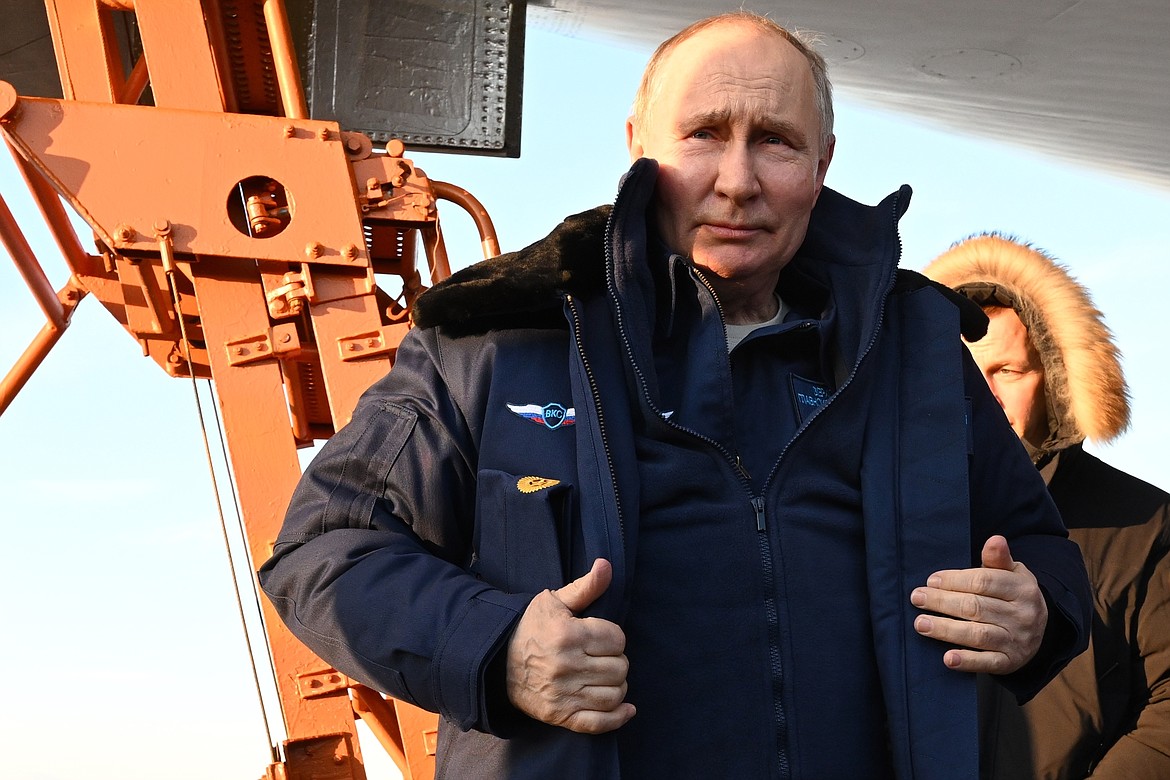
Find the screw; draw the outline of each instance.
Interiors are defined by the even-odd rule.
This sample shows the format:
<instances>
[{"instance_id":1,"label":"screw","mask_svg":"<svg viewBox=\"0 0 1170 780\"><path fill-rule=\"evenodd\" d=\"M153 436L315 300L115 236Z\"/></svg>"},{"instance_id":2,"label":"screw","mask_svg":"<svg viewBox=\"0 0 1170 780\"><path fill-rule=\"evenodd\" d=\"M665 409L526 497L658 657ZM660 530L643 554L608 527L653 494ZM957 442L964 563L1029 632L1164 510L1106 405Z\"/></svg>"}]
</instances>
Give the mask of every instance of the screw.
<instances>
[{"instance_id":1,"label":"screw","mask_svg":"<svg viewBox=\"0 0 1170 780\"><path fill-rule=\"evenodd\" d=\"M328 141L330 137L330 132L328 128L323 127L319 129L317 134L318 138L322 141Z\"/></svg>"},{"instance_id":2,"label":"screw","mask_svg":"<svg viewBox=\"0 0 1170 780\"><path fill-rule=\"evenodd\" d=\"M290 343L292 339L291 334L284 333L280 335L279 340L282 343L286 344Z\"/></svg>"},{"instance_id":3,"label":"screw","mask_svg":"<svg viewBox=\"0 0 1170 780\"><path fill-rule=\"evenodd\" d=\"M115 230L115 240L122 242L129 242L135 237L135 231L129 226L121 223Z\"/></svg>"},{"instance_id":4,"label":"screw","mask_svg":"<svg viewBox=\"0 0 1170 780\"><path fill-rule=\"evenodd\" d=\"M244 355L246 351L243 347L238 346L233 349L234 354L240 356Z\"/></svg>"},{"instance_id":5,"label":"screw","mask_svg":"<svg viewBox=\"0 0 1170 780\"><path fill-rule=\"evenodd\" d=\"M258 343L260 344L257 344L256 348L258 352L264 352L268 349L267 348L266 344L262 343Z\"/></svg>"},{"instance_id":6,"label":"screw","mask_svg":"<svg viewBox=\"0 0 1170 780\"><path fill-rule=\"evenodd\" d=\"M314 241L307 244L305 250L306 256L310 258L316 258L321 256L323 249L323 245L318 242Z\"/></svg>"},{"instance_id":7,"label":"screw","mask_svg":"<svg viewBox=\"0 0 1170 780\"><path fill-rule=\"evenodd\" d=\"M171 223L165 219L159 219L154 222L153 226L156 236L160 237L165 237L171 233Z\"/></svg>"},{"instance_id":8,"label":"screw","mask_svg":"<svg viewBox=\"0 0 1170 780\"><path fill-rule=\"evenodd\" d=\"M358 344L350 342L347 346L348 351L352 351L351 352L360 350L360 346Z\"/></svg>"},{"instance_id":9,"label":"screw","mask_svg":"<svg viewBox=\"0 0 1170 780\"><path fill-rule=\"evenodd\" d=\"M368 347L374 348L378 346L378 340L374 338L371 338L366 341Z\"/></svg>"},{"instance_id":10,"label":"screw","mask_svg":"<svg viewBox=\"0 0 1170 780\"><path fill-rule=\"evenodd\" d=\"M284 136L287 138L293 138L295 134L295 130L294 126L290 125L285 125L283 129Z\"/></svg>"},{"instance_id":11,"label":"screw","mask_svg":"<svg viewBox=\"0 0 1170 780\"><path fill-rule=\"evenodd\" d=\"M357 247L352 243L346 245L343 250L343 255L348 259L353 260L357 255Z\"/></svg>"}]
</instances>

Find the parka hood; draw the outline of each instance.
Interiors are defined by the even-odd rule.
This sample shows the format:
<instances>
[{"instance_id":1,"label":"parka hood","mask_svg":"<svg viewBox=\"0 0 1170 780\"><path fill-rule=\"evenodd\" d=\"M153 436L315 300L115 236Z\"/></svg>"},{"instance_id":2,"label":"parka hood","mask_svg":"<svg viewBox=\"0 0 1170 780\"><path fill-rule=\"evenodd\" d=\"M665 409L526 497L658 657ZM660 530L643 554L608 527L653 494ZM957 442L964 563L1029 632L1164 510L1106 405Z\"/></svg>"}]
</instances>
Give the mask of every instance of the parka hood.
<instances>
[{"instance_id":1,"label":"parka hood","mask_svg":"<svg viewBox=\"0 0 1170 780\"><path fill-rule=\"evenodd\" d=\"M925 268L925 275L958 291L979 304L1010 307L1018 314L1041 358L1044 368L1050 435L1035 459L1088 438L1100 442L1112 441L1129 426L1129 394L1120 363L1120 353L1100 312L1093 304L1086 288L1073 279L1066 268L1046 253L1012 237L984 233L959 242Z\"/></svg>"}]
</instances>

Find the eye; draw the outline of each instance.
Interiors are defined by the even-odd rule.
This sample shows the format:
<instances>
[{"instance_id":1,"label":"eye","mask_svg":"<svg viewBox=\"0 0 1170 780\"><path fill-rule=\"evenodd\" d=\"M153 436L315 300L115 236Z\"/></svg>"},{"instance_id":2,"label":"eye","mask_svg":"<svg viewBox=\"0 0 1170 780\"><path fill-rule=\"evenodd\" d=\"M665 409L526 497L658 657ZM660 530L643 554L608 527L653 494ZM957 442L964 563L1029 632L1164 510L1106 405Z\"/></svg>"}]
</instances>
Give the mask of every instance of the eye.
<instances>
[{"instance_id":1,"label":"eye","mask_svg":"<svg viewBox=\"0 0 1170 780\"><path fill-rule=\"evenodd\" d=\"M703 130L696 130L691 135L692 138L703 140L711 139L713 136L709 131Z\"/></svg>"}]
</instances>

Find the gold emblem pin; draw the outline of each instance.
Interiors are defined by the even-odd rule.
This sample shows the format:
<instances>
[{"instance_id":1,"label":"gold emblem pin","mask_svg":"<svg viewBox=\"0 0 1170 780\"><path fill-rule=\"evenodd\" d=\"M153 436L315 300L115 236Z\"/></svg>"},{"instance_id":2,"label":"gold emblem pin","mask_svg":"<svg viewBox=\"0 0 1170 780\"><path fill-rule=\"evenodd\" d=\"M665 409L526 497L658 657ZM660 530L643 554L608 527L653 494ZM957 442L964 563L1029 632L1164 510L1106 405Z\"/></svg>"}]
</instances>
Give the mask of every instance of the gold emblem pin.
<instances>
[{"instance_id":1,"label":"gold emblem pin","mask_svg":"<svg viewBox=\"0 0 1170 780\"><path fill-rule=\"evenodd\" d=\"M517 483L517 489L521 492L527 494L533 493L559 484L559 480L548 478L533 476L527 476L519 479Z\"/></svg>"}]
</instances>

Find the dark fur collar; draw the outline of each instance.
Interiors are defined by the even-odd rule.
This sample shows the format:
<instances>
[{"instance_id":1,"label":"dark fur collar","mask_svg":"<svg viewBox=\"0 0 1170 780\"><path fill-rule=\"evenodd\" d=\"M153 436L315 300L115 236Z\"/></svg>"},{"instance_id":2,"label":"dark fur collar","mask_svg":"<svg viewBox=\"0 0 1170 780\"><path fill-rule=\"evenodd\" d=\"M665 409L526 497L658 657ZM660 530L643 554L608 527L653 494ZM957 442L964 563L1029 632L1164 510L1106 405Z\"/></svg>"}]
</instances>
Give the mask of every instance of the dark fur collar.
<instances>
[{"instance_id":1,"label":"dark fur collar","mask_svg":"<svg viewBox=\"0 0 1170 780\"><path fill-rule=\"evenodd\" d=\"M549 236L520 250L478 263L457 272L422 295L414 304L412 315L415 326L422 328L442 326L453 336L480 334L489 330L523 327L562 328L566 326L562 304L564 294L580 296L600 293L605 287L604 247L607 221L612 207L602 206L566 218ZM926 286L935 287L959 308L962 334L969 340L980 339L986 330L987 319L980 308L964 296L915 272L898 269L894 292L910 292Z\"/></svg>"},{"instance_id":2,"label":"dark fur collar","mask_svg":"<svg viewBox=\"0 0 1170 780\"><path fill-rule=\"evenodd\" d=\"M485 332L491 329L518 327L566 327L561 302L564 294L582 295L600 292L605 287L604 248L606 225L611 206L602 206L567 218L547 237L524 248L462 269L428 291L415 302L412 314L415 326L422 328L442 326L453 336Z\"/></svg>"}]
</instances>

